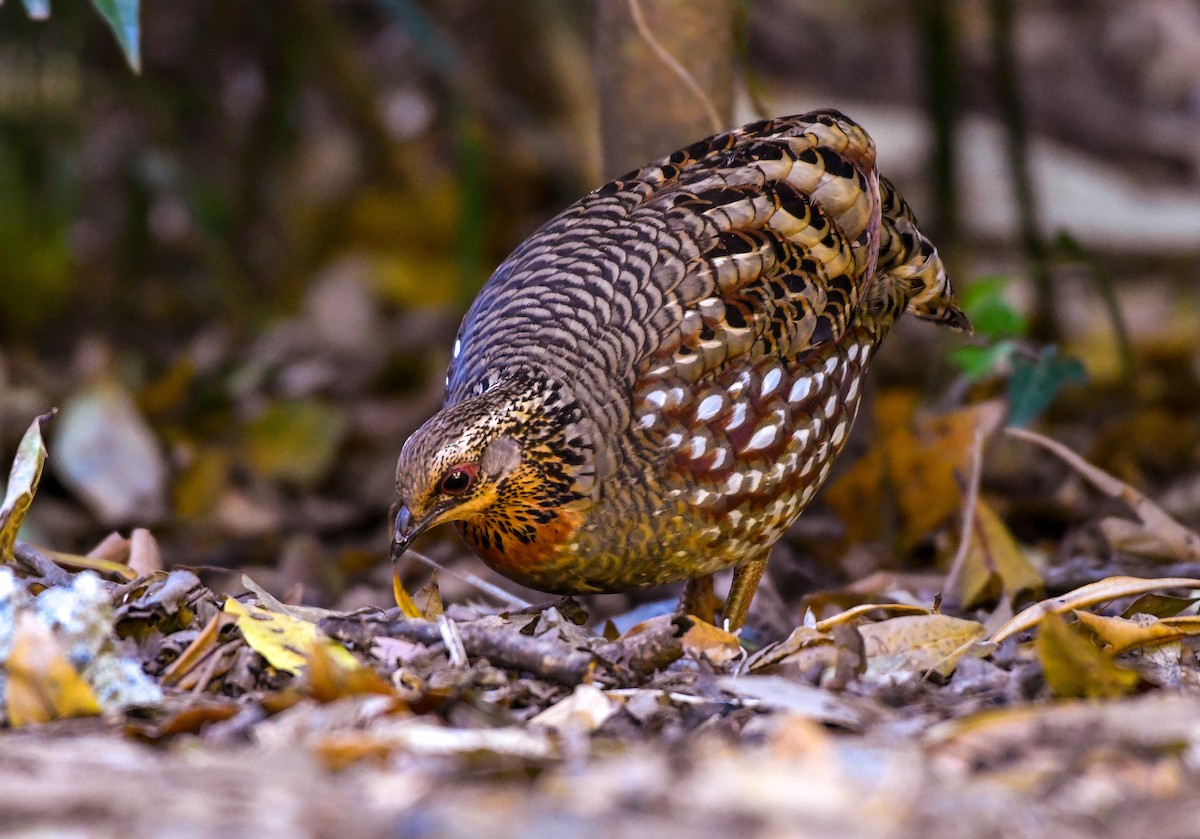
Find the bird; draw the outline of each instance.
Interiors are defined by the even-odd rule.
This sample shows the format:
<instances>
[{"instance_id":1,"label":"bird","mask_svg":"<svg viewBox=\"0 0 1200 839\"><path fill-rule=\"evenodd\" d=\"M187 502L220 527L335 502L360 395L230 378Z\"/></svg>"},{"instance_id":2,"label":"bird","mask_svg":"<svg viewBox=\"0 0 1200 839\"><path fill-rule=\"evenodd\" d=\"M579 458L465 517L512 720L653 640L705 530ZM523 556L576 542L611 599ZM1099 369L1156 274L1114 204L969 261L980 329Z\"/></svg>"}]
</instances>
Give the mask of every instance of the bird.
<instances>
[{"instance_id":1,"label":"bird","mask_svg":"<svg viewBox=\"0 0 1200 839\"><path fill-rule=\"evenodd\" d=\"M814 497L847 439L861 399L863 375L892 324L904 313L961 330L970 330L936 249L921 232L912 209L877 168L875 142L859 124L834 109L757 121L701 140L597 188L545 223L500 264L469 307L454 341L443 407L407 439L398 458L391 557L397 563L417 534L451 521L471 549L495 571L529 588L564 595L619 592L686 580L684 608L711 601L713 573L733 568L728 597L706 617L733 631L742 626L772 547Z\"/></svg>"}]
</instances>

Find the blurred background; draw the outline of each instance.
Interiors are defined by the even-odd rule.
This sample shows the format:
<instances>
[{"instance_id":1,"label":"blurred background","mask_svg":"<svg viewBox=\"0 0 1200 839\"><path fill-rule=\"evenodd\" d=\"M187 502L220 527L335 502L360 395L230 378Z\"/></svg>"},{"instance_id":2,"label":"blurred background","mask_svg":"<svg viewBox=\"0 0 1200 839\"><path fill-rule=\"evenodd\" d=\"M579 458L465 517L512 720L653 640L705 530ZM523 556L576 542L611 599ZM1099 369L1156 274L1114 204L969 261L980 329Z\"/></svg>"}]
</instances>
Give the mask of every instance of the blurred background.
<instances>
[{"instance_id":1,"label":"blurred background","mask_svg":"<svg viewBox=\"0 0 1200 839\"><path fill-rule=\"evenodd\" d=\"M643 0L644 25L706 91L707 105L657 59L623 0L338 0L214 1L202 4L147 4L142 10L142 71L135 76L90 4L56 4L48 21L32 22L14 1L0 6L0 449L5 463L34 415L60 407L49 433L51 463L23 537L64 551L87 552L111 528L150 527L168 564L248 571L274 593L328 606L387 605L387 543L395 457L408 434L437 408L456 323L494 266L542 222L605 179L711 132L707 106L726 127L761 117L835 106L861 122L878 142L880 166L908 198L969 296L986 317L969 353L955 354L965 341L906 324L878 360L872 398L888 406L897 394L932 410L1004 392L1019 358L1055 353L1047 418L1107 469L1166 494L1177 515L1200 511L1200 325L1200 7L1192 0L694 0ZM847 562L845 521L819 500L787 540L772 568L782 592L928 560L934 549L886 547ZM441 561L487 576L446 528L419 545ZM864 417L845 461L868 449L879 418ZM1032 539L1055 513L1043 507L1013 528ZM443 576L446 599L479 594ZM413 586L429 577L419 565L406 572Z\"/></svg>"}]
</instances>

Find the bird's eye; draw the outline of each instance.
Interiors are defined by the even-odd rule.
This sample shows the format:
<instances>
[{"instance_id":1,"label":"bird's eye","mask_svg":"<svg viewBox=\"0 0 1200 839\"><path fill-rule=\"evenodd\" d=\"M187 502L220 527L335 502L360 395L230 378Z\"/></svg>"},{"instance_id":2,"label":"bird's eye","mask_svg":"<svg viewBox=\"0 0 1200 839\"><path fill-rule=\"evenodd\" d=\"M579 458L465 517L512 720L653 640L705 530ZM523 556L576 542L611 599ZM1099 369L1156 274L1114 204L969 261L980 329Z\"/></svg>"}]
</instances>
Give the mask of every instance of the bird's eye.
<instances>
[{"instance_id":1,"label":"bird's eye","mask_svg":"<svg viewBox=\"0 0 1200 839\"><path fill-rule=\"evenodd\" d=\"M469 489L475 477L476 469L473 465L465 464L450 470L441 481L441 490L445 493L453 495L460 494Z\"/></svg>"}]
</instances>

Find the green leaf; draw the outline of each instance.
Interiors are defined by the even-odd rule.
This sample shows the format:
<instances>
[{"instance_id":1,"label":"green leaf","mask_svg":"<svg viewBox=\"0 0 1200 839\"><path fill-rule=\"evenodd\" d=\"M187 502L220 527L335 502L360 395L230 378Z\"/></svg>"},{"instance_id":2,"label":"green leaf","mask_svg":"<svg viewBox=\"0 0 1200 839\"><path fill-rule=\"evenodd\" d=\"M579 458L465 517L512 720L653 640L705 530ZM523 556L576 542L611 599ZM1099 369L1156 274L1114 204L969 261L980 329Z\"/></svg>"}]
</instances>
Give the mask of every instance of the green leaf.
<instances>
[{"instance_id":1,"label":"green leaf","mask_svg":"<svg viewBox=\"0 0 1200 839\"><path fill-rule=\"evenodd\" d=\"M93 6L109 26L124 54L128 64L134 73L140 73L141 65L139 19L139 0L92 0Z\"/></svg>"},{"instance_id":2,"label":"green leaf","mask_svg":"<svg viewBox=\"0 0 1200 839\"><path fill-rule=\"evenodd\" d=\"M1005 290L1010 284L1009 278L1002 276L993 276L976 280L964 290L962 297L963 308L970 319L977 335L992 338L1015 337L1026 335L1029 322L1004 297Z\"/></svg>"},{"instance_id":3,"label":"green leaf","mask_svg":"<svg viewBox=\"0 0 1200 839\"><path fill-rule=\"evenodd\" d=\"M55 410L36 418L27 430L20 443L12 466L3 503L0 507L0 563L11 560L17 533L35 495L47 454L41 431L42 425L55 415Z\"/></svg>"},{"instance_id":4,"label":"green leaf","mask_svg":"<svg viewBox=\"0 0 1200 839\"><path fill-rule=\"evenodd\" d=\"M23 0L23 5L27 14L31 19L41 21L50 18L50 7L49 0Z\"/></svg>"},{"instance_id":5,"label":"green leaf","mask_svg":"<svg viewBox=\"0 0 1200 839\"><path fill-rule=\"evenodd\" d=\"M994 344L983 346L962 346L952 351L951 360L970 381L979 381L997 372L1006 364L1013 354L1016 347L1013 341L1003 340Z\"/></svg>"},{"instance_id":6,"label":"green leaf","mask_svg":"<svg viewBox=\"0 0 1200 839\"><path fill-rule=\"evenodd\" d=\"M1087 373L1082 363L1074 357L1059 357L1057 347L1046 346L1035 360L1021 355L1014 357L1012 374L1008 387L1008 397L1011 408L1008 424L1019 427L1027 426L1047 407L1063 386L1069 383L1081 383L1087 381Z\"/></svg>"}]
</instances>

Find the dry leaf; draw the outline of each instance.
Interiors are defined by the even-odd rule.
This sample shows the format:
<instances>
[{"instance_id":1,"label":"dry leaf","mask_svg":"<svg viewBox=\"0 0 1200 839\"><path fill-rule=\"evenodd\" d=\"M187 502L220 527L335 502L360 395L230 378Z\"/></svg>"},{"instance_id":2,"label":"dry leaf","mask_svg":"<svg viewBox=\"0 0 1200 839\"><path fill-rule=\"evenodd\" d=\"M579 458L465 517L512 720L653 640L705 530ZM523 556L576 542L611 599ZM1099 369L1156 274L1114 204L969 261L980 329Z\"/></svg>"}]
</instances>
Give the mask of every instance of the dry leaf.
<instances>
[{"instance_id":1,"label":"dry leaf","mask_svg":"<svg viewBox=\"0 0 1200 839\"><path fill-rule=\"evenodd\" d=\"M717 680L717 685L722 691L747 699L755 700L765 706L849 730L862 730L873 716L882 715L882 709L870 701L807 685L776 675L752 675L748 676L726 676Z\"/></svg>"},{"instance_id":2,"label":"dry leaf","mask_svg":"<svg viewBox=\"0 0 1200 839\"><path fill-rule=\"evenodd\" d=\"M1075 697L1100 698L1124 696L1134 691L1142 680L1139 673L1116 665L1112 654L1099 649L1080 628L1068 625L1057 612L1045 616L1041 622L1036 642L1036 648L1042 664L1047 685L1056 697Z\"/></svg>"},{"instance_id":3,"label":"dry leaf","mask_svg":"<svg viewBox=\"0 0 1200 839\"><path fill-rule=\"evenodd\" d=\"M998 426L1004 412L1003 403L993 401L939 416L917 420L911 427L901 427L888 434L825 491L825 497L846 526L848 541L859 542L885 539L891 527L884 514L893 506L899 519L901 549L909 549L942 525L960 506L960 494L956 475L968 472L971 446L977 430L989 433Z\"/></svg>"},{"instance_id":4,"label":"dry leaf","mask_svg":"<svg viewBox=\"0 0 1200 839\"><path fill-rule=\"evenodd\" d=\"M1112 577L1086 585L1060 596L1041 601L1020 612L996 631L989 640L998 644L1011 637L1038 624L1047 615L1053 613L1059 614L1120 598L1144 594L1155 590L1177 588L1200 589L1200 579L1188 578L1170 578L1148 579L1129 577Z\"/></svg>"},{"instance_id":5,"label":"dry leaf","mask_svg":"<svg viewBox=\"0 0 1200 839\"><path fill-rule=\"evenodd\" d=\"M413 600L404 587L399 575L399 567L393 562L393 594L396 603L405 617L413 619L420 619L424 617L420 609Z\"/></svg>"},{"instance_id":6,"label":"dry leaf","mask_svg":"<svg viewBox=\"0 0 1200 839\"><path fill-rule=\"evenodd\" d=\"M715 667L720 668L742 657L744 653L738 639L730 633L698 618L693 617L692 625L685 633L682 639L684 654L696 660L707 662Z\"/></svg>"},{"instance_id":7,"label":"dry leaf","mask_svg":"<svg viewBox=\"0 0 1200 839\"><path fill-rule=\"evenodd\" d=\"M0 506L0 563L11 561L17 534L35 495L47 454L41 431L41 426L55 415L54 410L36 418L27 429L19 445L11 469L3 502Z\"/></svg>"},{"instance_id":8,"label":"dry leaf","mask_svg":"<svg viewBox=\"0 0 1200 839\"><path fill-rule=\"evenodd\" d=\"M1102 492L1123 502L1138 518L1137 522L1109 517L1100 523L1100 528L1106 539L1114 548L1143 556L1183 562L1200 561L1200 535L1180 524L1164 510L1140 492L1119 479L1087 462L1076 453L1054 440L1024 429L1008 428L1007 433L1046 448L1072 467Z\"/></svg>"},{"instance_id":9,"label":"dry leaf","mask_svg":"<svg viewBox=\"0 0 1200 839\"><path fill-rule=\"evenodd\" d=\"M135 528L132 533L128 563L129 568L139 576L145 576L155 572L163 570L163 565L161 555L157 541L148 529L141 528Z\"/></svg>"},{"instance_id":10,"label":"dry leaf","mask_svg":"<svg viewBox=\"0 0 1200 839\"><path fill-rule=\"evenodd\" d=\"M372 669L350 655L350 663L336 659L333 653L335 646L331 643L313 644L305 673L303 689L318 702L326 703L347 697L365 694L373 694L396 697L395 688ZM401 707L398 699L396 707Z\"/></svg>"},{"instance_id":11,"label":"dry leaf","mask_svg":"<svg viewBox=\"0 0 1200 839\"><path fill-rule=\"evenodd\" d=\"M30 613L21 613L17 619L11 650L8 657L5 702L9 725L19 727L64 718L99 715L101 709L92 688L69 662L52 630Z\"/></svg>"},{"instance_id":12,"label":"dry leaf","mask_svg":"<svg viewBox=\"0 0 1200 839\"><path fill-rule=\"evenodd\" d=\"M867 657L867 675L881 675L910 672L923 673L933 671L944 677L952 673L958 661L986 633L983 625L975 621L936 614L931 615L905 616L860 626L859 631L862 636Z\"/></svg>"},{"instance_id":13,"label":"dry leaf","mask_svg":"<svg viewBox=\"0 0 1200 839\"><path fill-rule=\"evenodd\" d=\"M1182 598L1150 593L1139 597L1130 604L1121 615L1128 618L1138 614L1145 614L1160 618L1173 617L1198 602L1196 598Z\"/></svg>"},{"instance_id":14,"label":"dry leaf","mask_svg":"<svg viewBox=\"0 0 1200 839\"><path fill-rule=\"evenodd\" d=\"M275 668L295 674L299 673L310 660L315 646L321 645L338 664L348 668L358 667L358 661L346 648L322 635L314 624L285 613L273 612L252 605L248 607L230 596L225 603L224 612L234 617L238 627L249 646L261 655Z\"/></svg>"},{"instance_id":15,"label":"dry leaf","mask_svg":"<svg viewBox=\"0 0 1200 839\"><path fill-rule=\"evenodd\" d=\"M444 612L444 606L440 594L437 572L433 570L429 582L419 590L413 598L414 605L418 608L421 616L428 620L437 620Z\"/></svg>"},{"instance_id":16,"label":"dry leaf","mask_svg":"<svg viewBox=\"0 0 1200 839\"><path fill-rule=\"evenodd\" d=\"M55 438L56 454L53 464L61 480L75 492L103 523L154 522L165 513L167 506L167 465L154 432L147 423L126 388L115 380L105 379L72 397L64 407Z\"/></svg>"},{"instance_id":17,"label":"dry leaf","mask_svg":"<svg viewBox=\"0 0 1200 839\"><path fill-rule=\"evenodd\" d=\"M766 645L748 658L745 665L745 672L772 672L776 667L789 661L804 651L817 647L831 648L833 643L832 638L826 633L809 626L799 626L785 640ZM828 657L832 660L832 651Z\"/></svg>"},{"instance_id":18,"label":"dry leaf","mask_svg":"<svg viewBox=\"0 0 1200 839\"><path fill-rule=\"evenodd\" d=\"M909 604L897 603L869 603L856 606L817 622L814 628L819 632L828 632L839 625L876 611L891 613L919 615L929 615L929 609Z\"/></svg>"},{"instance_id":19,"label":"dry leaf","mask_svg":"<svg viewBox=\"0 0 1200 839\"><path fill-rule=\"evenodd\" d=\"M531 724L544 726L555 730L591 733L596 730L617 711L617 703L595 685L585 683L577 686L571 695L561 700L535 716L529 721Z\"/></svg>"},{"instance_id":20,"label":"dry leaf","mask_svg":"<svg viewBox=\"0 0 1200 839\"><path fill-rule=\"evenodd\" d=\"M1160 645L1200 634L1200 616L1173 617L1161 620L1153 616L1144 614L1131 618L1099 616L1085 611L1076 611L1075 614L1081 624L1101 640L1111 654L1117 655L1132 649Z\"/></svg>"},{"instance_id":21,"label":"dry leaf","mask_svg":"<svg viewBox=\"0 0 1200 839\"><path fill-rule=\"evenodd\" d=\"M218 635L222 625L229 617L223 612L214 615L202 630L161 675L160 681L165 687L177 684L216 648Z\"/></svg>"},{"instance_id":22,"label":"dry leaf","mask_svg":"<svg viewBox=\"0 0 1200 839\"><path fill-rule=\"evenodd\" d=\"M1006 595L1011 599L1030 593L1040 595L1043 585L1042 577L1031 564L1005 524L995 512L983 499L979 498L976 503L975 512L969 547L958 581L958 589L955 593L956 601L965 610L984 603L991 603Z\"/></svg>"}]
</instances>

